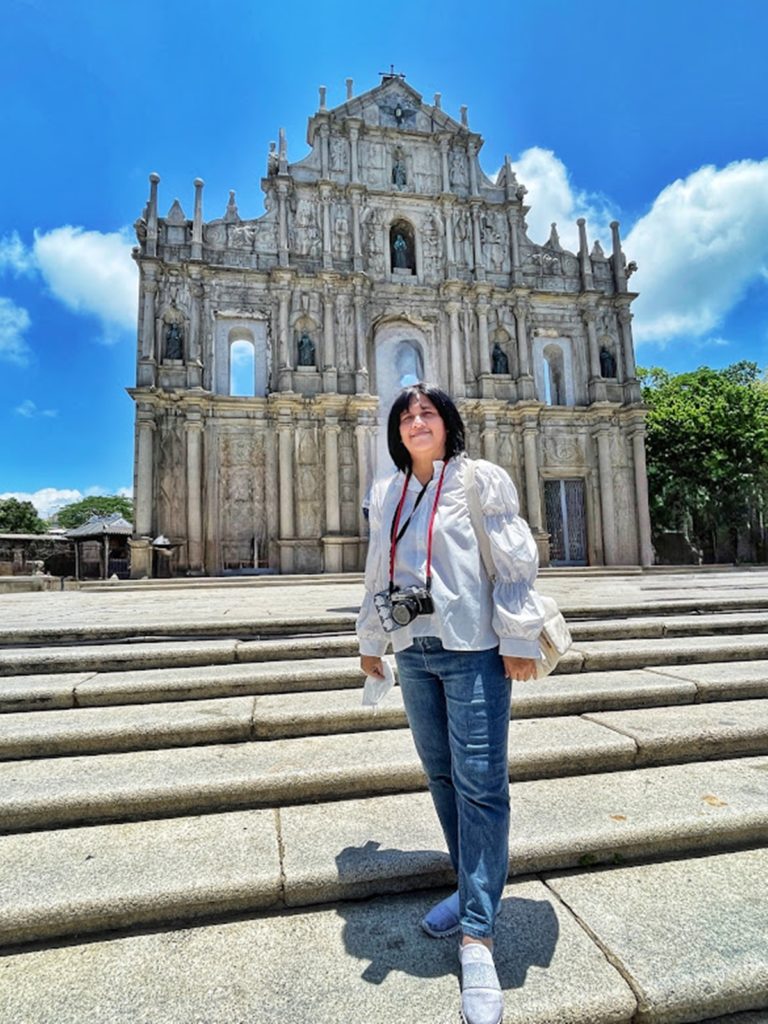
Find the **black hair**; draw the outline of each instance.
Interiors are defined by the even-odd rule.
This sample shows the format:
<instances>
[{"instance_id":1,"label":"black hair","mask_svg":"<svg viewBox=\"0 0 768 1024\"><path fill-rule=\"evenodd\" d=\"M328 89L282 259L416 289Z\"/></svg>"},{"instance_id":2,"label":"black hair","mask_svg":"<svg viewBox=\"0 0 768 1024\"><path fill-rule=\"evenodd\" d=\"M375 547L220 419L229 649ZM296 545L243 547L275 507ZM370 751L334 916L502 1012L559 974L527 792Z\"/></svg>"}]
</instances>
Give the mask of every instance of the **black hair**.
<instances>
[{"instance_id":1,"label":"black hair","mask_svg":"<svg viewBox=\"0 0 768 1024\"><path fill-rule=\"evenodd\" d=\"M465 447L465 427L460 414L452 398L439 387L420 382L402 389L395 399L388 416L387 435L390 456L398 469L407 472L412 468L411 456L402 442L400 434L400 419L403 412L408 410L413 400L422 397L428 399L436 409L446 427L445 459L464 453Z\"/></svg>"}]
</instances>

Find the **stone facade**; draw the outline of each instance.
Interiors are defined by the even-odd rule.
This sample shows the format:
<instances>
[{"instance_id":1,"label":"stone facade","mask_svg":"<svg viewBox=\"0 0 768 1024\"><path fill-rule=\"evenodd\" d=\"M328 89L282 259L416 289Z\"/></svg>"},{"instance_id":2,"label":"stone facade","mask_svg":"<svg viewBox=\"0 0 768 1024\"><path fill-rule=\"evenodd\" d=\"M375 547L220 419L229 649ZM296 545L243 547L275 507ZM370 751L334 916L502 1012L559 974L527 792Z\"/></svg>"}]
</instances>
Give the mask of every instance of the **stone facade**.
<instances>
[{"instance_id":1,"label":"stone facade","mask_svg":"<svg viewBox=\"0 0 768 1024\"><path fill-rule=\"evenodd\" d=\"M205 222L202 211L203 182L197 179L192 220L175 200L165 218L158 217L157 175L150 175L150 199L136 225L140 274L136 424L134 575L149 572L151 539L161 533L175 546L176 571L211 574L230 571L332 572L358 570L365 564L366 523L362 507L374 475L389 468L380 421L401 383L423 378L440 384L458 400L468 427L470 453L501 463L515 479L544 564L648 564L652 560L644 456L644 411L635 374L627 265L614 224L611 255L588 245L585 223L579 221L579 253L562 248L555 227L543 246L526 235L525 187L516 180L508 159L494 182L480 168L481 137L469 128L465 107L458 122L442 111L438 94L431 106L399 76L389 75L375 88L346 102L327 110L324 89L308 127L309 155L289 164L284 133L268 153L263 217L242 220L232 192L223 217ZM234 380L244 365L249 376L245 396Z\"/></svg>"}]
</instances>

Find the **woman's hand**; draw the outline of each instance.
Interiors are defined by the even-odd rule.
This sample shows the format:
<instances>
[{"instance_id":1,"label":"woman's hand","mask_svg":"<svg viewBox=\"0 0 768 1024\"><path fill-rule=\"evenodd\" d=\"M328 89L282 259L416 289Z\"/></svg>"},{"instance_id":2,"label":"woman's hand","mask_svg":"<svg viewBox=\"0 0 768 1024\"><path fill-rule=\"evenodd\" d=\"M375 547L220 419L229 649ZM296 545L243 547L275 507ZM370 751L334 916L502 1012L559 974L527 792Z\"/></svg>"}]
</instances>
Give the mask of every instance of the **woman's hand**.
<instances>
[{"instance_id":1,"label":"woman's hand","mask_svg":"<svg viewBox=\"0 0 768 1024\"><path fill-rule=\"evenodd\" d=\"M384 670L382 660L380 656L361 655L360 660L360 665L363 672L367 675L373 676L380 679L384 679Z\"/></svg>"},{"instance_id":2,"label":"woman's hand","mask_svg":"<svg viewBox=\"0 0 768 1024\"><path fill-rule=\"evenodd\" d=\"M502 656L504 664L505 675L508 679L518 681L524 681L535 677L536 673L537 663L535 659L528 659L509 656Z\"/></svg>"}]
</instances>

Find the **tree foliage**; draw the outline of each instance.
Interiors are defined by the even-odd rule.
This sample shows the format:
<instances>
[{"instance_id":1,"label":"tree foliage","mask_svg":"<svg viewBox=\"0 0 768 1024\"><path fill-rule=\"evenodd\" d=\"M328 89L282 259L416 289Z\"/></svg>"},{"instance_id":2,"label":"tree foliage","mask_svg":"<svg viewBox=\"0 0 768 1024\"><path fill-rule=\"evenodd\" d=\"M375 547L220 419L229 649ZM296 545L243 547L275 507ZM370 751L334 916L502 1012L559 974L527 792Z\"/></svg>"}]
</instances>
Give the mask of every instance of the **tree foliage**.
<instances>
[{"instance_id":1,"label":"tree foliage","mask_svg":"<svg viewBox=\"0 0 768 1024\"><path fill-rule=\"evenodd\" d=\"M45 533L46 525L40 518L34 505L28 501L20 501L15 498L0 499L0 533Z\"/></svg>"},{"instance_id":2,"label":"tree foliage","mask_svg":"<svg viewBox=\"0 0 768 1024\"><path fill-rule=\"evenodd\" d=\"M685 529L693 540L714 558L718 535L730 530L735 551L735 534L755 520L757 510L764 506L768 497L768 387L756 363L740 362L719 370L703 367L691 372L673 375L659 368L638 371L643 384L643 398L649 409L647 425L647 455L650 504L654 532Z\"/></svg>"},{"instance_id":3,"label":"tree foliage","mask_svg":"<svg viewBox=\"0 0 768 1024\"><path fill-rule=\"evenodd\" d=\"M58 524L67 529L72 529L83 524L93 515L107 515L117 512L129 522L132 522L133 514L133 505L130 499L119 496L92 496L66 506L60 509L57 515Z\"/></svg>"}]
</instances>

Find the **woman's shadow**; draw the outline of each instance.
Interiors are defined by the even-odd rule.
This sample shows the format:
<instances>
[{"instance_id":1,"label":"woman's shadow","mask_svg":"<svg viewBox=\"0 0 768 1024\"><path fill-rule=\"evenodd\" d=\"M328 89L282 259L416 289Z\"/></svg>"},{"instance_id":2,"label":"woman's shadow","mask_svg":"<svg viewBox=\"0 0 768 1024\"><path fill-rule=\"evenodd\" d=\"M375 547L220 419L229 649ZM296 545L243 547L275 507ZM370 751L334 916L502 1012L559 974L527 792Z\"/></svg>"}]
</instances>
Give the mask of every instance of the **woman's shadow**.
<instances>
[{"instance_id":1,"label":"woman's shadow","mask_svg":"<svg viewBox=\"0 0 768 1024\"><path fill-rule=\"evenodd\" d=\"M458 975L457 936L444 940L433 940L421 930L419 923L424 914L450 891L445 889L411 891L421 878L422 886L445 874L447 855L438 851L420 851L412 853L396 849L380 849L378 842L370 841L361 846L347 847L335 857L340 878L348 880L351 875L381 878L375 864L385 862L393 893L360 901L337 904L336 911L344 920L343 939L347 953L366 964L361 977L371 984L381 984L392 970L423 978L434 978L450 974ZM506 894L496 926L495 959L502 990L523 987L530 966L548 967L557 943L559 928L557 916L550 902ZM428 858L434 869L424 874L414 872L414 858ZM392 869L400 858L406 862L399 873ZM428 862L422 859L422 869Z\"/></svg>"}]
</instances>

